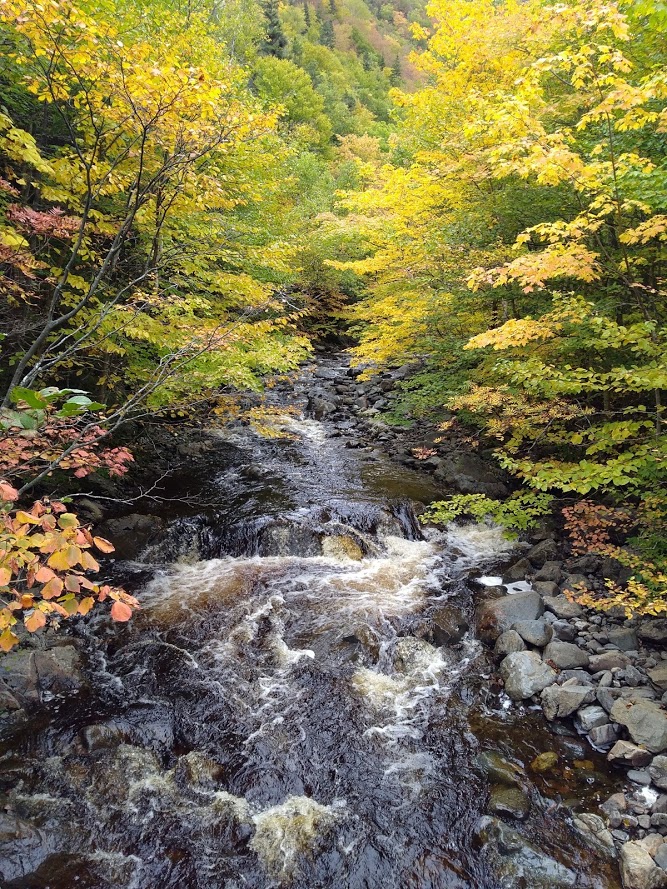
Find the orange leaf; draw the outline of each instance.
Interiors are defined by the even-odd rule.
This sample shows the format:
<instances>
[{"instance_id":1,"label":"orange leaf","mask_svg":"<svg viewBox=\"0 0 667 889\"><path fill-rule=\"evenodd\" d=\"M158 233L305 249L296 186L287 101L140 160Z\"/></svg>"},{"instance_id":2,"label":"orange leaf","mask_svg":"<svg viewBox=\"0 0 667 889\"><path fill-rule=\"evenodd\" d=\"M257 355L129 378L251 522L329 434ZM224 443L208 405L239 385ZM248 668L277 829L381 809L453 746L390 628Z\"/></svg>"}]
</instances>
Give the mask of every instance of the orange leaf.
<instances>
[{"instance_id":1,"label":"orange leaf","mask_svg":"<svg viewBox=\"0 0 667 889\"><path fill-rule=\"evenodd\" d=\"M34 607L34 600L33 596L24 594L22 595L20 604L22 609L28 609Z\"/></svg>"},{"instance_id":2,"label":"orange leaf","mask_svg":"<svg viewBox=\"0 0 667 889\"><path fill-rule=\"evenodd\" d=\"M64 586L62 581L59 577L54 577L41 589L41 595L44 599L48 600L57 596L62 592Z\"/></svg>"},{"instance_id":3,"label":"orange leaf","mask_svg":"<svg viewBox=\"0 0 667 889\"><path fill-rule=\"evenodd\" d=\"M118 601L113 604L111 611L111 616L114 621L121 622L128 622L132 616L132 609L124 603Z\"/></svg>"},{"instance_id":4,"label":"orange leaf","mask_svg":"<svg viewBox=\"0 0 667 889\"><path fill-rule=\"evenodd\" d=\"M9 502L17 500L19 495L18 490L6 482L0 480L0 500ZM8 650L7 648L2 650Z\"/></svg>"},{"instance_id":5,"label":"orange leaf","mask_svg":"<svg viewBox=\"0 0 667 889\"><path fill-rule=\"evenodd\" d=\"M65 587L69 592L76 593L80 593L80 583L78 575L68 575L65 580Z\"/></svg>"},{"instance_id":6,"label":"orange leaf","mask_svg":"<svg viewBox=\"0 0 667 889\"><path fill-rule=\"evenodd\" d=\"M35 580L41 583L45 583L52 579L56 576L54 572L49 568L45 566L41 566L38 570L35 575Z\"/></svg>"},{"instance_id":7,"label":"orange leaf","mask_svg":"<svg viewBox=\"0 0 667 889\"><path fill-rule=\"evenodd\" d=\"M46 616L39 610L34 610L30 615L30 616L24 619L24 624L30 633L35 632L46 625Z\"/></svg>"},{"instance_id":8,"label":"orange leaf","mask_svg":"<svg viewBox=\"0 0 667 889\"><path fill-rule=\"evenodd\" d=\"M115 551L115 547L111 542L104 538L100 537L94 537L93 541L97 549L106 554L110 553Z\"/></svg>"}]
</instances>

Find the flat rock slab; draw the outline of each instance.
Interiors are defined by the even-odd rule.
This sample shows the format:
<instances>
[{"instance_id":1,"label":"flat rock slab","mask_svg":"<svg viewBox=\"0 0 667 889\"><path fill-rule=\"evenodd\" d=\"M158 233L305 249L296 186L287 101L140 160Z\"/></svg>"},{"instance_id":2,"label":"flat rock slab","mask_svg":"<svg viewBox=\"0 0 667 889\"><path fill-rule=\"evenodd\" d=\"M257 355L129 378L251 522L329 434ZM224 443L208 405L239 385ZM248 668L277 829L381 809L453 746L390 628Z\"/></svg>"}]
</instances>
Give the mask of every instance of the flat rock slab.
<instances>
[{"instance_id":1,"label":"flat rock slab","mask_svg":"<svg viewBox=\"0 0 667 889\"><path fill-rule=\"evenodd\" d=\"M656 864L647 850L639 842L631 841L624 844L621 848L621 872L624 889L665 889L667 885L667 873Z\"/></svg>"}]
</instances>

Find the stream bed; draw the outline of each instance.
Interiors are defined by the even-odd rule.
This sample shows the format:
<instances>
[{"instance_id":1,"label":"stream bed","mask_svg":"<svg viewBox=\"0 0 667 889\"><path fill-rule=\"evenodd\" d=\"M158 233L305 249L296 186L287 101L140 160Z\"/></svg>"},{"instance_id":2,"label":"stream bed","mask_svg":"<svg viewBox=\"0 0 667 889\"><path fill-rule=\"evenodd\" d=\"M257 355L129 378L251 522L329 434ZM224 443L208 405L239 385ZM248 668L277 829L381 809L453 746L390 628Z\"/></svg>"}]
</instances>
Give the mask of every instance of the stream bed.
<instances>
[{"instance_id":1,"label":"stream bed","mask_svg":"<svg viewBox=\"0 0 667 889\"><path fill-rule=\"evenodd\" d=\"M512 548L495 526L460 525L443 531L421 528L416 513L441 493L428 476L397 466L379 452L347 447L335 422L304 417L311 378L306 374L272 393L274 438L240 424L218 432L211 475L197 481L186 507L164 506L165 528L152 543L112 569L139 598L143 609L127 626L110 625L103 617L79 622L71 631L83 658L84 681L72 692L43 693L40 700L0 724L0 787L4 813L0 834L0 885L5 889L263 889L282 886L303 889L530 889L564 886L616 889L617 864L588 845L572 825L572 811L595 812L612 787L604 761L571 732L554 736L539 711L508 706L472 625L474 577L507 559ZM500 757L514 769L530 812L488 818L490 780L483 754ZM535 756L556 750L561 766L544 774L530 771ZM327 372L345 375L346 365L330 361ZM187 490L188 479L179 479L175 489Z\"/></svg>"}]
</instances>

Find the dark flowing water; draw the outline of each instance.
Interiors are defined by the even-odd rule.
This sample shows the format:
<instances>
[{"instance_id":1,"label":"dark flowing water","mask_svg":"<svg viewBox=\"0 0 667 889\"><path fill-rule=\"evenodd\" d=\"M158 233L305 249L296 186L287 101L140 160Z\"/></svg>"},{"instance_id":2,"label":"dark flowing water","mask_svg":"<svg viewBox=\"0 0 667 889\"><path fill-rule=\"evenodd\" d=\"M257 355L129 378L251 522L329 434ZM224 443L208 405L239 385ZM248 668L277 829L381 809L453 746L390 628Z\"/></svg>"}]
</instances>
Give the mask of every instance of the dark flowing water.
<instances>
[{"instance_id":1,"label":"dark flowing water","mask_svg":"<svg viewBox=\"0 0 667 889\"><path fill-rule=\"evenodd\" d=\"M433 617L471 612L470 571L488 568L510 548L496 528L471 526L422 533L410 501L429 502L437 493L430 480L365 451L347 449L333 426L302 417L308 377L290 390L278 390L272 399L286 411L274 424L285 437L264 439L245 426L219 433L216 473L198 493L205 510L165 508L172 522L164 535L134 561L115 568L136 587L144 609L128 627L82 622L78 629L92 683L87 691L43 701L26 720L6 726L1 739L0 780L5 810L31 826L12 847L21 853L0 865L10 889L108 889L266 889L283 886L307 889L448 889L538 886L528 878L503 877L476 838L476 825L487 804L489 783L474 767L483 750L499 751L519 766L533 805L530 818L518 828L527 838L570 869L578 887L615 887L614 867L588 850L571 827L567 799L577 797L580 811L591 811L610 792L599 764L575 737L553 738L539 713L512 711L487 682L491 669L471 630L453 644L437 645ZM527 766L537 753L556 748L564 767L545 779L531 778Z\"/></svg>"}]
</instances>

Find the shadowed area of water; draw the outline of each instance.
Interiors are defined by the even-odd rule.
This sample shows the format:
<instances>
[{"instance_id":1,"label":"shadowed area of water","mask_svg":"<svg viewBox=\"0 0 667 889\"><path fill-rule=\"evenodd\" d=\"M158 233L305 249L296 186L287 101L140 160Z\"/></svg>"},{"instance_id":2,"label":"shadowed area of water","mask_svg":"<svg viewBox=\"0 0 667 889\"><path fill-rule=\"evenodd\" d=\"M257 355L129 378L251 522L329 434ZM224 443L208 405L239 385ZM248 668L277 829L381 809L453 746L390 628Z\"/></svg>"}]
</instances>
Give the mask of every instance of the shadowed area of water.
<instances>
[{"instance_id":1,"label":"shadowed area of water","mask_svg":"<svg viewBox=\"0 0 667 889\"><path fill-rule=\"evenodd\" d=\"M78 626L91 681L87 691L43 701L27 719L6 727L0 749L0 786L6 811L17 819L21 857L1 864L7 889L108 889L266 889L283 886L299 889L488 889L539 884L502 875L475 835L490 789L473 764L481 751L498 749L523 769L538 752L557 747L563 763L584 759L576 738L553 739L538 713L511 714L486 680L491 669L470 629L447 641L434 632L435 618L454 614L472 618L468 573L490 567L511 548L495 527L472 526L422 532L410 501L429 502L438 493L431 481L380 456L346 448L329 425L300 417L308 381L306 377L289 392L278 390L272 400L292 410L275 422L289 438L264 440L247 426L220 433L221 462L204 513L173 518L164 535L131 564L117 566L118 574L134 579L144 609L127 627L111 626L99 619ZM572 827L566 798L576 795L587 812L609 791L597 759L583 775L574 767L536 781L524 775L533 806L529 820L516 828L574 875L574 885L599 889L616 886L613 866L587 849Z\"/></svg>"}]
</instances>

